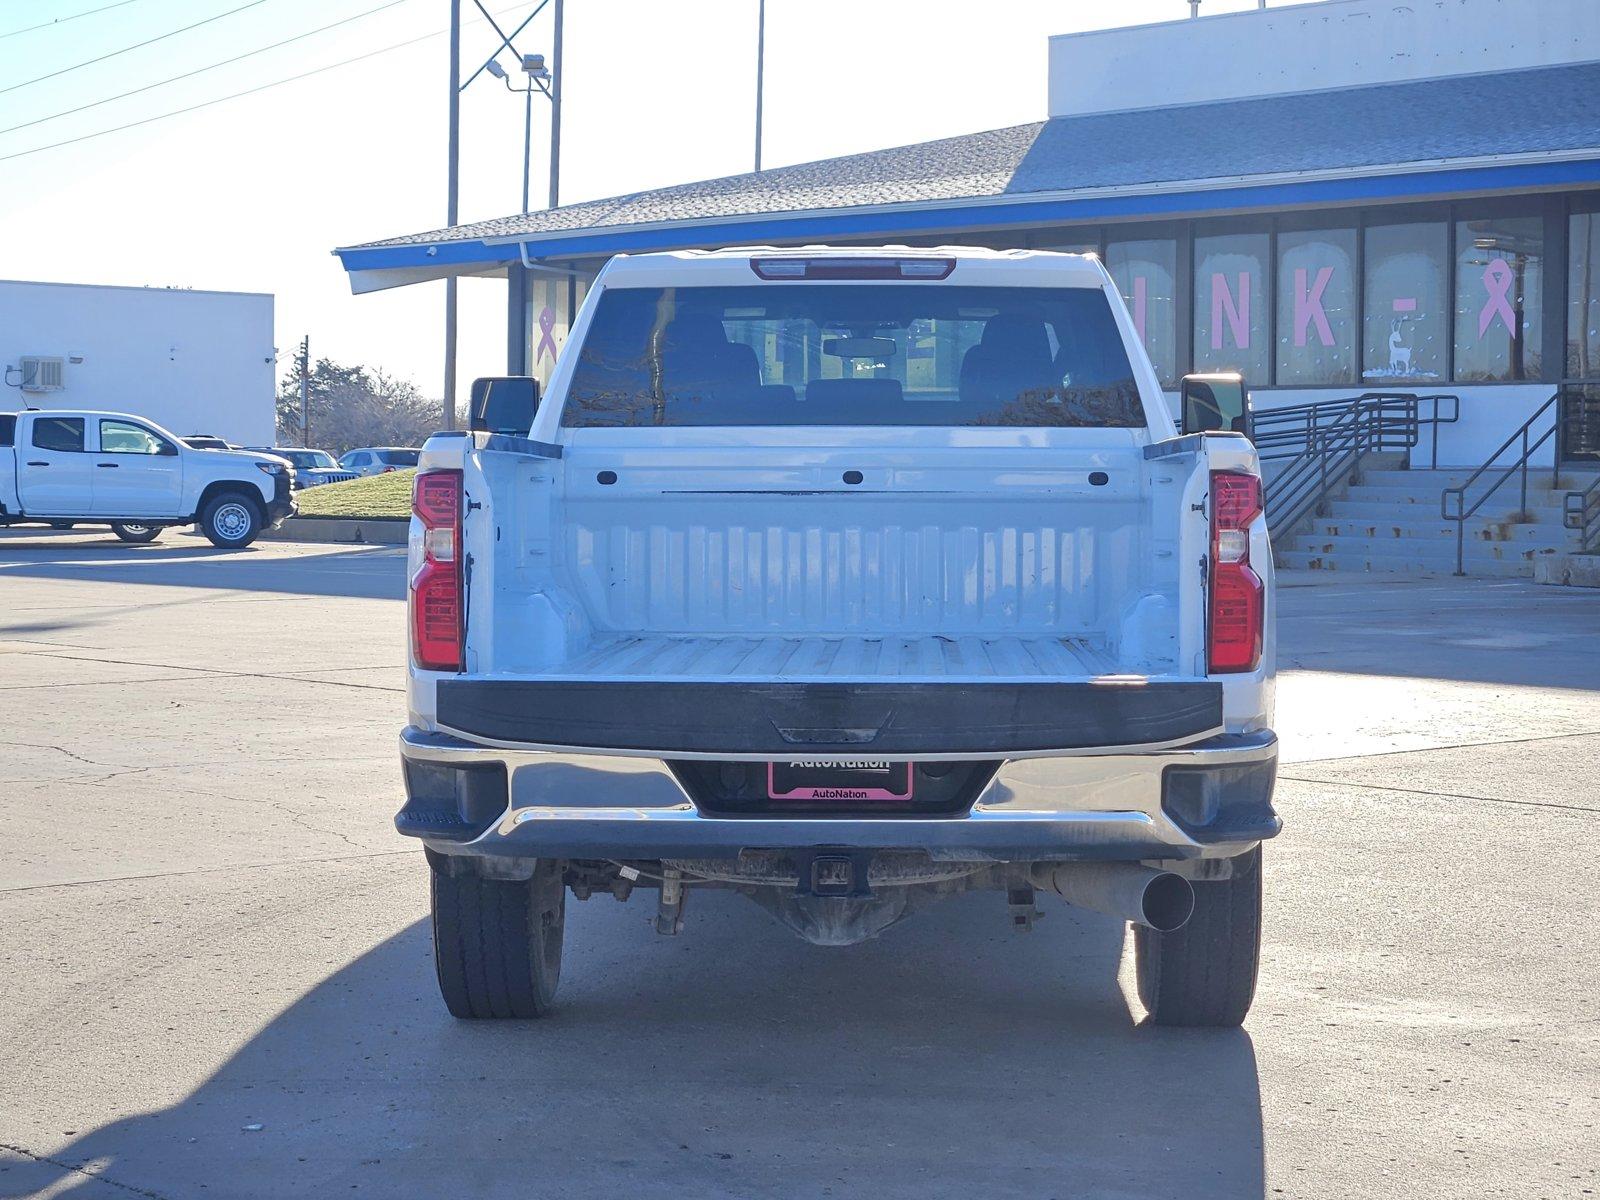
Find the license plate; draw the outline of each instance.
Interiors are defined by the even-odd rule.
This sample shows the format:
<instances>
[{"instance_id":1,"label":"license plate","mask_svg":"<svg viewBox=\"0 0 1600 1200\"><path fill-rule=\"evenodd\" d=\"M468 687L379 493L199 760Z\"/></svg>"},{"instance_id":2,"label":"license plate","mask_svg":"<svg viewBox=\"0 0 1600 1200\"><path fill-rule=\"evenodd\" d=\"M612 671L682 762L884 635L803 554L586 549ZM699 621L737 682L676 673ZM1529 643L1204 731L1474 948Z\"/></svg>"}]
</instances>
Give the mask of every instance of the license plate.
<instances>
[{"instance_id":1,"label":"license plate","mask_svg":"<svg viewBox=\"0 0 1600 1200\"><path fill-rule=\"evenodd\" d=\"M774 800L896 801L910 800L912 792L911 763L864 759L839 762L797 760L768 763L768 797Z\"/></svg>"}]
</instances>

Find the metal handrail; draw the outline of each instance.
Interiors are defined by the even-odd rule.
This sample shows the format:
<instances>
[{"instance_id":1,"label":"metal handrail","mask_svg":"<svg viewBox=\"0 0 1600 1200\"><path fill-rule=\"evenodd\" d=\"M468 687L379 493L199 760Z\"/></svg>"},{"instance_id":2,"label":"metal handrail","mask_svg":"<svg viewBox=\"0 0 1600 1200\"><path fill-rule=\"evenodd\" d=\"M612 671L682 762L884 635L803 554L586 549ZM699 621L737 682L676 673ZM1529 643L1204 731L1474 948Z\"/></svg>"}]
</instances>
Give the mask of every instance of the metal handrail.
<instances>
[{"instance_id":1,"label":"metal handrail","mask_svg":"<svg viewBox=\"0 0 1600 1200\"><path fill-rule=\"evenodd\" d=\"M1292 527L1323 504L1333 490L1343 485L1369 453L1412 449L1417 445L1422 424L1433 426L1430 461L1437 465L1437 425L1459 421L1459 397L1451 394L1420 395L1400 392L1372 392L1343 400L1269 410L1253 415L1253 437L1264 460L1292 456L1293 460L1274 480L1268 490L1268 530L1275 535ZM1432 405L1429 416L1420 415L1423 404ZM1440 409L1446 400L1451 404L1447 414ZM1274 425L1289 425L1289 429L1278 431Z\"/></svg>"},{"instance_id":2,"label":"metal handrail","mask_svg":"<svg viewBox=\"0 0 1600 1200\"><path fill-rule=\"evenodd\" d=\"M1339 486L1382 436L1383 421L1365 409L1349 409L1317 429L1311 436L1305 449L1273 481L1268 490L1268 512L1269 532L1274 536L1298 523L1302 518L1319 506L1333 488Z\"/></svg>"},{"instance_id":3,"label":"metal handrail","mask_svg":"<svg viewBox=\"0 0 1600 1200\"><path fill-rule=\"evenodd\" d=\"M1443 519L1457 523L1457 560L1455 576L1464 576L1464 524L1515 474L1520 473L1520 494L1519 513L1527 512L1528 473L1531 456L1555 436L1558 424L1553 416L1549 428L1535 440L1530 441L1534 424L1559 402L1561 392L1555 392L1474 471L1462 485L1444 489L1441 495L1440 511ZM1505 467L1489 486L1469 507L1466 503L1466 494L1481 477L1495 467L1501 456L1520 441L1521 451L1516 460ZM1559 462L1552 476L1553 485L1559 478ZM1453 497L1456 503L1452 512L1450 502Z\"/></svg>"},{"instance_id":4,"label":"metal handrail","mask_svg":"<svg viewBox=\"0 0 1600 1200\"><path fill-rule=\"evenodd\" d=\"M1407 392L1374 391L1343 399L1257 410L1251 414L1251 436L1263 461L1298 456L1312 444L1326 425L1337 423L1350 410L1378 408L1383 416L1397 416L1403 424L1409 424L1414 417L1419 424L1439 425L1456 423L1459 419L1459 396L1452 394L1419 394ZM1437 429L1430 445L1430 466L1437 468ZM1430 416L1421 416L1424 404L1432 405ZM1440 410L1444 401L1451 405L1448 416ZM1411 448L1416 443L1408 438L1405 448Z\"/></svg>"},{"instance_id":5,"label":"metal handrail","mask_svg":"<svg viewBox=\"0 0 1600 1200\"><path fill-rule=\"evenodd\" d=\"M1583 550L1595 549L1600 543L1600 475L1588 488L1581 491L1568 491L1564 498L1564 527L1578 532L1579 548Z\"/></svg>"}]
</instances>

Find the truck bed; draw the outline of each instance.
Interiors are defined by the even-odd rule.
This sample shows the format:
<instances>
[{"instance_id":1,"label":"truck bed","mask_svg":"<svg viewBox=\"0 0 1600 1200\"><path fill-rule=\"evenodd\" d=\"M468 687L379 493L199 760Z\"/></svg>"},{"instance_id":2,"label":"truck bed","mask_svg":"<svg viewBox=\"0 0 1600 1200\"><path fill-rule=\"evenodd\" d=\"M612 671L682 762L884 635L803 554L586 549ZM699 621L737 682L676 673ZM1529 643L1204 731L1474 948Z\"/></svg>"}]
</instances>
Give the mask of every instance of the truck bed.
<instances>
[{"instance_id":1,"label":"truck bed","mask_svg":"<svg viewBox=\"0 0 1600 1200\"><path fill-rule=\"evenodd\" d=\"M608 640L527 679L552 679L687 681L951 681L998 682L1093 677L1116 673L1110 654L1087 639L1049 636L695 636L632 634Z\"/></svg>"}]
</instances>

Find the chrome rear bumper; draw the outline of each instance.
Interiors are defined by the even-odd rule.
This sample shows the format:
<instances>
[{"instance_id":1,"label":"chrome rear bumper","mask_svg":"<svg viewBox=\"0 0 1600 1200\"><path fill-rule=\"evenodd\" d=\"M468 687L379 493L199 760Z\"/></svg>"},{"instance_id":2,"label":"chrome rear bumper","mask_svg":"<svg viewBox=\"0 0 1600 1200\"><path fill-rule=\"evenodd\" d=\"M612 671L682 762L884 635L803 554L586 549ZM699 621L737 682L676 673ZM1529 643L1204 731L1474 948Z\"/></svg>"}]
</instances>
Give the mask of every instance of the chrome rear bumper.
<instances>
[{"instance_id":1,"label":"chrome rear bumper","mask_svg":"<svg viewBox=\"0 0 1600 1200\"><path fill-rule=\"evenodd\" d=\"M634 859L673 857L735 857L741 850L834 847L925 850L941 861L992 861L1176 859L1232 856L1277 833L1282 824L1270 805L1278 742L1271 732L1215 737L1185 747L1148 752L1062 755L1003 761L968 813L957 817L718 817L702 815L669 767L659 759L603 754L503 749L409 726L400 737L409 801L396 819L398 829L442 853L487 856Z\"/></svg>"}]
</instances>

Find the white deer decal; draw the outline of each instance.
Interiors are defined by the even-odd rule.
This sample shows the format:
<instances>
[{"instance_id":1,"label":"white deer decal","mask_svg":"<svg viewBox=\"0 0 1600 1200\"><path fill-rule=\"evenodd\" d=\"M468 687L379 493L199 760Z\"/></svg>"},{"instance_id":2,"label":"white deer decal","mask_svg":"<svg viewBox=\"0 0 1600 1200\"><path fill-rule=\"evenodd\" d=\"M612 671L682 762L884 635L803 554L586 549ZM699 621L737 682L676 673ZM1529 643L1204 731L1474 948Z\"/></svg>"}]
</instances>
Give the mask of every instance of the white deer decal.
<instances>
[{"instance_id":1,"label":"white deer decal","mask_svg":"<svg viewBox=\"0 0 1600 1200\"><path fill-rule=\"evenodd\" d=\"M1391 335L1388 341L1390 357L1389 369L1392 374L1410 373L1411 368L1411 349L1403 343L1400 322L1393 324Z\"/></svg>"}]
</instances>

